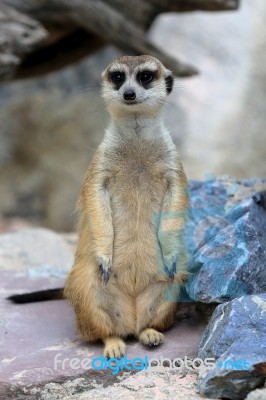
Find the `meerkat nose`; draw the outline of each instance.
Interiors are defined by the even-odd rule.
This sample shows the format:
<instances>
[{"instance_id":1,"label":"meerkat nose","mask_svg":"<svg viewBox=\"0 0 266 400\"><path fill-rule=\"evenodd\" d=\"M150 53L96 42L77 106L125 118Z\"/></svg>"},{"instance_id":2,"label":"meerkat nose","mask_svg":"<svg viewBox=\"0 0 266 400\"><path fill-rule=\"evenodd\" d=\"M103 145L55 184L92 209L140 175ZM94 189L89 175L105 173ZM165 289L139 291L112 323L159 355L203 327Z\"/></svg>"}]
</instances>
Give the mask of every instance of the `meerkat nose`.
<instances>
[{"instance_id":1,"label":"meerkat nose","mask_svg":"<svg viewBox=\"0 0 266 400\"><path fill-rule=\"evenodd\" d=\"M129 89L125 91L124 94L124 100L129 101L131 100L135 100L136 98L136 93L133 91L135 90Z\"/></svg>"}]
</instances>

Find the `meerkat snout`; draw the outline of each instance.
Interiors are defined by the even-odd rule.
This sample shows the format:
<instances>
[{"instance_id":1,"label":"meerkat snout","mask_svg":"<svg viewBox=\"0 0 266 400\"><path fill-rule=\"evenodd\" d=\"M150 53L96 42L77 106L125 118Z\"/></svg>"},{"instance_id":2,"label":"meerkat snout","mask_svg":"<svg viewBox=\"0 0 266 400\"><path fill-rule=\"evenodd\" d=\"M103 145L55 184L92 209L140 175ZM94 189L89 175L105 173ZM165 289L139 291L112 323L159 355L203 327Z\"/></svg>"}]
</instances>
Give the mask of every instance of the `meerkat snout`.
<instances>
[{"instance_id":1,"label":"meerkat snout","mask_svg":"<svg viewBox=\"0 0 266 400\"><path fill-rule=\"evenodd\" d=\"M172 90L174 80L173 75L169 70L165 68L161 62L155 58L150 56L145 55L136 57L130 56L123 56L112 62L102 74L102 89L103 97L106 103L108 111L113 115L121 112L126 113L150 114L158 112L162 107L167 97Z\"/></svg>"},{"instance_id":2,"label":"meerkat snout","mask_svg":"<svg viewBox=\"0 0 266 400\"><path fill-rule=\"evenodd\" d=\"M126 102L130 102L132 105L132 100L133 102L136 98L136 94L134 90L134 89L129 88L131 89L129 89L125 90L124 95L123 94L124 99Z\"/></svg>"}]
</instances>

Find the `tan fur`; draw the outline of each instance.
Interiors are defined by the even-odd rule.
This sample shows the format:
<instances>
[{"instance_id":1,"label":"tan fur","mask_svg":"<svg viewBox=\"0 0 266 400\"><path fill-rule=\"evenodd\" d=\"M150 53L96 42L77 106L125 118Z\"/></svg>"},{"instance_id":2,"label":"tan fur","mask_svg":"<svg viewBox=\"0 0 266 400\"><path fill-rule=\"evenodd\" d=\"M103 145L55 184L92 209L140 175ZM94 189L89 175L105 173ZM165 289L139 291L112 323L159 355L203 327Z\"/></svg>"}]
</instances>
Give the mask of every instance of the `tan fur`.
<instances>
[{"instance_id":1,"label":"tan fur","mask_svg":"<svg viewBox=\"0 0 266 400\"><path fill-rule=\"evenodd\" d=\"M107 77L108 68L103 75L103 89L107 106L115 123L107 132L104 140L96 152L87 172L81 191L78 207L80 217L79 224L79 241L73 267L67 279L65 287L65 296L71 301L76 314L78 330L84 339L90 341L101 339L105 342L104 355L110 357L122 357L125 352L125 345L121 339L133 334L145 345L156 345L163 342L163 335L155 330L162 331L172 326L175 316L180 283L186 279L186 264L183 233L182 227L188 204L187 183L184 172L173 143L161 124L160 113L161 106L153 107L155 99L149 99L158 92L166 98L164 76L168 72L158 60L145 56L140 57L123 57L111 64L108 69L123 64L130 77L141 64L147 66L156 64L160 71L158 80L148 92L150 97L145 104L145 112L138 106L129 106L119 113L119 97L115 105L113 89ZM161 265L173 263L177 251L178 255L177 270L173 283ZM169 214L180 213L173 217L180 229L168 230L162 227ZM109 280L104 282L98 267L100 262L104 271L111 271ZM166 298L168 287L174 298ZM159 217L159 224L157 228L155 222ZM157 236L161 246L156 245Z\"/></svg>"}]
</instances>

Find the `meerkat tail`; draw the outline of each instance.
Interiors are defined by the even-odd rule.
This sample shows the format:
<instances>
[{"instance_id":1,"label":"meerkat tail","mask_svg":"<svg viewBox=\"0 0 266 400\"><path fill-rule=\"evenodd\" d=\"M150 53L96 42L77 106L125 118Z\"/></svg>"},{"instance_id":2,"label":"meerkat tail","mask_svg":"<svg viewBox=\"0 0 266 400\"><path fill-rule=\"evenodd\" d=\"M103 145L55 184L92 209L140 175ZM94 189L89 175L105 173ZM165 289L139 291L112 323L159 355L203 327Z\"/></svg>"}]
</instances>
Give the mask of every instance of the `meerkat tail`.
<instances>
[{"instance_id":1,"label":"meerkat tail","mask_svg":"<svg viewBox=\"0 0 266 400\"><path fill-rule=\"evenodd\" d=\"M54 288L56 289L51 289L33 292L29 293L13 295L8 297L7 300L9 300L17 304L29 303L36 302L52 300L62 299L64 298L63 293L64 289L62 288Z\"/></svg>"}]
</instances>

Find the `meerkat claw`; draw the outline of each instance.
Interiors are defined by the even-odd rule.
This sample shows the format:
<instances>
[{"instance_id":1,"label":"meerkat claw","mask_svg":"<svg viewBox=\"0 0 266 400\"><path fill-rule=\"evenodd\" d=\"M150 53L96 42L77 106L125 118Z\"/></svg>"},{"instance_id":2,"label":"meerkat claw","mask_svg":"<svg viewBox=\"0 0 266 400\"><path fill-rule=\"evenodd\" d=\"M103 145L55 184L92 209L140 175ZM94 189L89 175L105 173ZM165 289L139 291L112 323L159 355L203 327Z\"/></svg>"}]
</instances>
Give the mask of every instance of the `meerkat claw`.
<instances>
[{"instance_id":1,"label":"meerkat claw","mask_svg":"<svg viewBox=\"0 0 266 400\"><path fill-rule=\"evenodd\" d=\"M100 275L102 278L103 283L107 283L110 277L111 271L111 265L110 258L108 257L99 257L98 262Z\"/></svg>"},{"instance_id":2,"label":"meerkat claw","mask_svg":"<svg viewBox=\"0 0 266 400\"><path fill-rule=\"evenodd\" d=\"M106 271L102 273L102 277L103 283L107 283L109 279L110 275L110 271Z\"/></svg>"},{"instance_id":3,"label":"meerkat claw","mask_svg":"<svg viewBox=\"0 0 266 400\"><path fill-rule=\"evenodd\" d=\"M171 267L172 268L167 268L167 274L172 282L173 280L174 282L174 275L176 272L176 262L174 262Z\"/></svg>"},{"instance_id":4,"label":"meerkat claw","mask_svg":"<svg viewBox=\"0 0 266 400\"><path fill-rule=\"evenodd\" d=\"M106 270L104 269L102 265L99 265L100 275L102 278L103 283L107 283L110 277L111 272L110 269Z\"/></svg>"}]
</instances>

